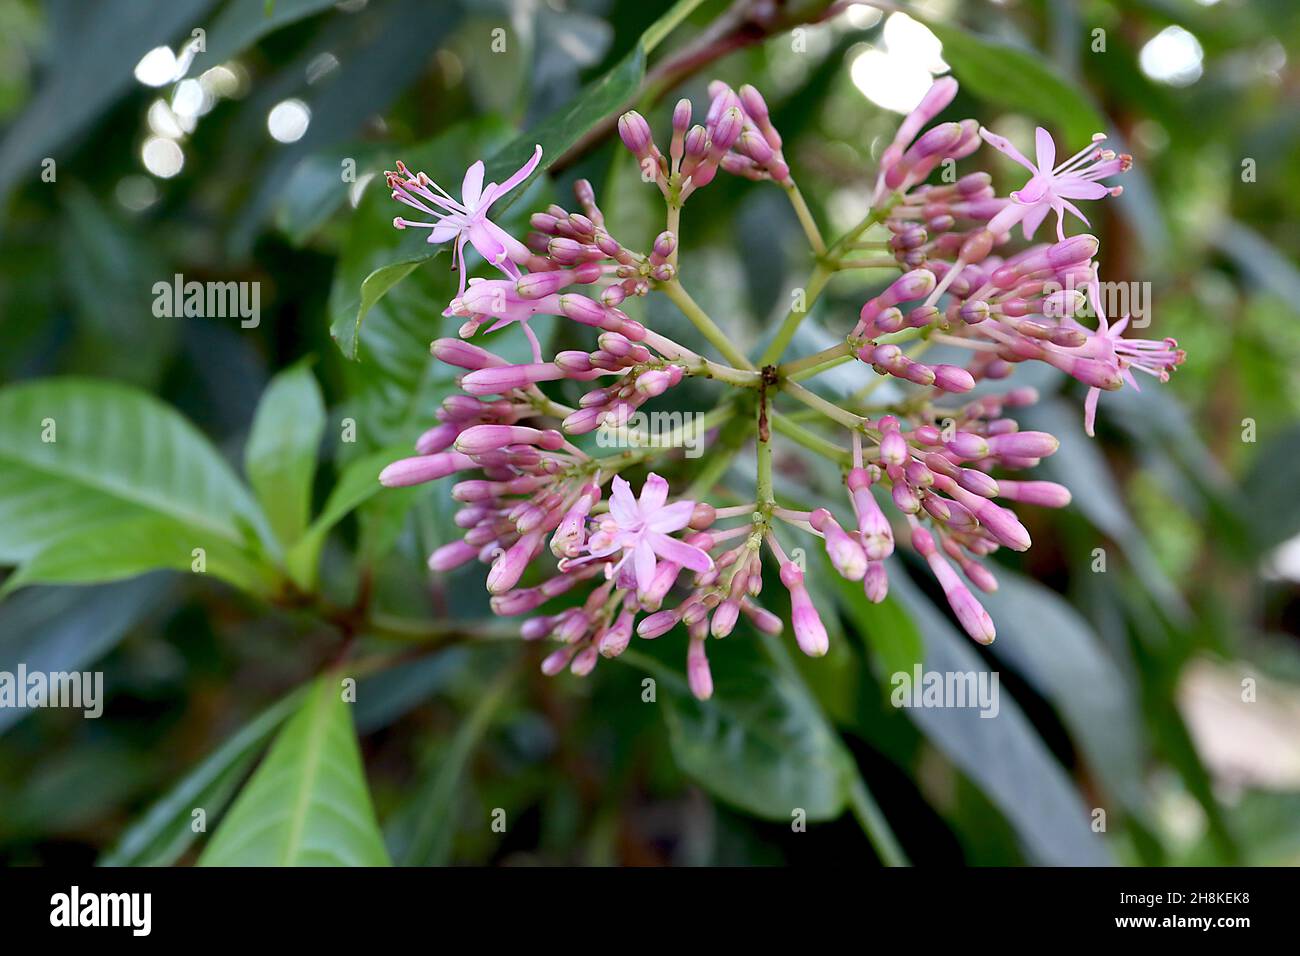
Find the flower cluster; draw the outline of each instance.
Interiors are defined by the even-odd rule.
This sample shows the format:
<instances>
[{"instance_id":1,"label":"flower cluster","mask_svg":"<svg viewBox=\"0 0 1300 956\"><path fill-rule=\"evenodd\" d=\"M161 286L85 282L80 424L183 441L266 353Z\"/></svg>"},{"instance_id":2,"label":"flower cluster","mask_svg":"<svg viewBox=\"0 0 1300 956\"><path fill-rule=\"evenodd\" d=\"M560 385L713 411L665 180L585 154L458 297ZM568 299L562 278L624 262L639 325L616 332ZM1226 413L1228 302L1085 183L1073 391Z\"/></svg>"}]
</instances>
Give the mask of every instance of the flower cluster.
<instances>
[{"instance_id":1,"label":"flower cluster","mask_svg":"<svg viewBox=\"0 0 1300 956\"><path fill-rule=\"evenodd\" d=\"M558 641L542 670L588 674L600 658L685 626L688 685L702 699L713 693L706 641L730 636L742 616L761 632L779 634L785 619L761 605L766 553L774 559L797 646L814 657L828 650L827 630L805 583L806 568L778 540L778 526L820 538L828 565L878 603L888 594L887 562L901 537L927 564L964 630L980 643L994 640L995 626L972 592L998 586L984 559L1000 548L1025 551L1031 538L1010 504L1063 507L1071 496L1061 484L1015 477L1058 449L1055 436L1021 429L1009 412L1038 400L1033 388L996 386L1022 361L1044 361L1088 386L1086 428L1091 435L1099 392L1133 384L1132 369L1164 379L1184 358L1174 343L1122 338L1127 319L1111 324L1102 312L1095 237L1064 234L1066 212L1086 222L1074 202L1119 194L1106 181L1129 167L1098 138L1059 165L1051 137L1038 129L1036 164L973 120L930 125L954 98L958 84L947 77L937 82L881 155L869 219L827 248L798 193L766 103L756 89L713 82L703 125L693 125L690 101L676 104L666 156L643 116L629 111L617 123L620 139L664 196L668 226L646 251L629 248L610 233L589 182L576 182L577 212L553 205L533 215L523 242L486 218L489 206L532 174L542 150L501 185L485 185L481 161L467 171L458 201L423 173L388 173L393 198L433 218L429 222L395 219L398 228L429 226L431 243L452 243L462 286L443 314L463 319L458 338L438 339L431 348L437 360L462 370L459 392L446 399L412 457L391 464L379 477L386 486L408 485L460 474L452 492L463 537L436 550L428 563L438 573L478 560L488 566L487 587L497 615L526 615L522 637ZM684 202L719 172L775 182L789 194L823 271L894 265L902 274L866 302L842 343L815 356L775 365L803 315L793 312L775 336L776 353L753 363L734 347L680 285L678 229ZM723 466L746 444L746 431L716 427L750 414L757 463L753 497L707 480L675 499L668 480L649 470L637 494L623 473L641 472L694 435L674 434L599 458L573 442L600 428L625 428L641 406L689 377L712 379L728 387L716 410L680 428L707 431ZM803 510L778 504L773 484L773 431L844 465L843 505ZM652 292L665 293L730 364L711 359L628 317L619 306ZM971 155L987 142L1032 173L1025 186L1000 198L985 171L928 183L935 170ZM863 392L847 403L833 403L798 383L826 368L854 359L865 364ZM594 349L560 351L548 359L528 323L536 314L562 317L591 330ZM533 361L516 365L465 339L517 323L532 345ZM1004 253L1016 224L1030 242L1050 212L1056 213L1056 240ZM903 385L904 400L883 406L865 404L872 387L889 377ZM502 277L465 279L467 243ZM934 344L963 349L968 361L926 363L920 353ZM583 382L576 407L563 404L543 384ZM791 401L833 431L807 429L777 403ZM850 448L830 440L847 430ZM1097 326L1080 321L1090 307Z\"/></svg>"}]
</instances>

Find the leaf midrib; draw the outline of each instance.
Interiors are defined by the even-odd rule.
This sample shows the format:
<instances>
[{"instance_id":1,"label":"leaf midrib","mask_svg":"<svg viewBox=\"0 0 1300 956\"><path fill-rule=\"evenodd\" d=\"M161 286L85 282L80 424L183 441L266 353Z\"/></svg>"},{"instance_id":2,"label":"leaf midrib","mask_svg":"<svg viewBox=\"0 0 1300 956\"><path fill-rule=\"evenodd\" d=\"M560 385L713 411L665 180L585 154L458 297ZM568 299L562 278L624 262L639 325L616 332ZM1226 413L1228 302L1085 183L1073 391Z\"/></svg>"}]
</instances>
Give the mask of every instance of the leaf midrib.
<instances>
[{"instance_id":1,"label":"leaf midrib","mask_svg":"<svg viewBox=\"0 0 1300 956\"><path fill-rule=\"evenodd\" d=\"M328 703L328 685L322 682L312 705L311 719L308 725L308 739L304 754L304 769L299 778L299 786L290 818L290 830L279 865L290 866L296 858L301 844L314 786L322 765L323 746L328 714L323 712L324 705Z\"/></svg>"}]
</instances>

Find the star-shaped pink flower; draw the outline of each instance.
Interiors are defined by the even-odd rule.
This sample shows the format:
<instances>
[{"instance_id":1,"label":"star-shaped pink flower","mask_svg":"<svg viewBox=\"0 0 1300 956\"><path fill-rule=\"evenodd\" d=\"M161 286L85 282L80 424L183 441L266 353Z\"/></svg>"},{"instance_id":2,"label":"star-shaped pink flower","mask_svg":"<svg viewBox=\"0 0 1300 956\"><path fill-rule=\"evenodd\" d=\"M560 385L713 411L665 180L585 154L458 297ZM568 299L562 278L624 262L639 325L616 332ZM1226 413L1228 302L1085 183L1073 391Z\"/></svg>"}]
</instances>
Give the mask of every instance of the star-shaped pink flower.
<instances>
[{"instance_id":1,"label":"star-shaped pink flower","mask_svg":"<svg viewBox=\"0 0 1300 956\"><path fill-rule=\"evenodd\" d=\"M1032 163L1005 138L982 128L979 133L985 141L1030 171L1033 175L1024 187L1010 194L1012 201L991 221L988 228L995 236L1004 233L1020 221L1026 239L1031 239L1050 211L1056 211L1058 239L1064 240L1063 216L1066 209L1088 225L1088 220L1070 199L1095 200L1108 195L1119 195L1123 187L1107 187L1098 181L1126 170L1131 166L1131 156L1116 154L1100 145L1106 136L1098 132L1090 145L1059 165L1055 165L1056 147L1049 133L1038 126L1035 137L1037 163Z\"/></svg>"},{"instance_id":2,"label":"star-shaped pink flower","mask_svg":"<svg viewBox=\"0 0 1300 956\"><path fill-rule=\"evenodd\" d=\"M1171 372L1185 360L1185 353L1172 338L1157 340L1124 338L1123 333L1130 323L1131 316L1127 316L1112 325L1108 321L1102 309L1099 282L1095 275L1087 290L1098 318L1098 330L1089 330L1071 319L1070 324L1084 330L1089 336L1088 341L1073 353L1113 367L1118 373L1123 382L1140 391L1131 369L1136 369L1152 376L1163 382L1168 381ZM1095 419L1102 388L1094 386L1089 388L1085 401L1085 431L1090 437L1094 437Z\"/></svg>"},{"instance_id":3,"label":"star-shaped pink flower","mask_svg":"<svg viewBox=\"0 0 1300 956\"><path fill-rule=\"evenodd\" d=\"M644 483L639 500L633 496L629 483L618 475L613 478L608 513L597 520L597 529L587 543L587 560L605 557L623 551L622 559L606 567L606 578L614 578L630 560L638 591L647 591L653 582L658 558L697 572L705 572L713 568L713 561L704 550L669 536L689 526L695 507L695 501L683 500L667 505L668 481L651 472Z\"/></svg>"},{"instance_id":4,"label":"star-shaped pink flower","mask_svg":"<svg viewBox=\"0 0 1300 956\"><path fill-rule=\"evenodd\" d=\"M537 166L542 156L542 146L536 145L534 155L502 184L490 183L484 188L485 165L480 159L470 166L463 178L460 201L456 199L422 172L412 175L402 163L398 162L398 172L387 174L394 199L435 218L433 222L417 221L398 217L393 220L396 228L418 227L431 228L428 243L455 241L453 261L460 274L460 293L464 292L466 280L464 267L463 250L467 241L490 263L512 278L519 279L521 272L512 257L527 257L528 249L486 217L492 204L525 180Z\"/></svg>"}]
</instances>

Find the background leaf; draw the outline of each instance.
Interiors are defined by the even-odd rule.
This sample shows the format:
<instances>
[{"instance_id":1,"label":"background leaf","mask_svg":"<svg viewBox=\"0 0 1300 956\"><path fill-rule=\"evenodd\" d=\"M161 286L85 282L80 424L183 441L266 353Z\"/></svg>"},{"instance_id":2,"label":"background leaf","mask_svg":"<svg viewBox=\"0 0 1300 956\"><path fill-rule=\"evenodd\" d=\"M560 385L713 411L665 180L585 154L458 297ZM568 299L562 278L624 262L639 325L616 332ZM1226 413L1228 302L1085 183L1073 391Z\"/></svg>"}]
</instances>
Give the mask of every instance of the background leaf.
<instances>
[{"instance_id":1,"label":"background leaf","mask_svg":"<svg viewBox=\"0 0 1300 956\"><path fill-rule=\"evenodd\" d=\"M373 866L389 864L371 804L348 706L342 699L338 675L326 674L308 691L300 708L280 733L265 760L229 812L199 861L204 866L311 866L328 865Z\"/></svg>"},{"instance_id":2,"label":"background leaf","mask_svg":"<svg viewBox=\"0 0 1300 956\"><path fill-rule=\"evenodd\" d=\"M0 606L0 671L16 674L19 663L25 663L30 671L53 672L82 670L106 655L146 614L163 602L167 587L161 576L153 575L126 582L90 587L34 587L9 597ZM33 712L29 708L0 707L0 734Z\"/></svg>"},{"instance_id":3,"label":"background leaf","mask_svg":"<svg viewBox=\"0 0 1300 956\"><path fill-rule=\"evenodd\" d=\"M188 774L124 832L114 847L97 862L102 866L166 866L174 864L198 837L193 828L193 810L203 809L207 825L213 826L226 807L263 747L275 732L301 704L305 692L297 691L285 697L250 721Z\"/></svg>"},{"instance_id":4,"label":"background leaf","mask_svg":"<svg viewBox=\"0 0 1300 956\"><path fill-rule=\"evenodd\" d=\"M1005 687L999 687L999 711L994 718L983 718L975 708L907 708L904 712L951 761L971 777L1014 828L1032 862L1042 865L1105 865L1111 861L1101 834L1090 831L1088 812L1063 771ZM939 611L900 575L891 575L891 587L916 621L926 641L925 670L943 674L989 672L964 634L958 634Z\"/></svg>"},{"instance_id":5,"label":"background leaf","mask_svg":"<svg viewBox=\"0 0 1300 956\"><path fill-rule=\"evenodd\" d=\"M796 807L806 811L808 820L824 820L838 817L844 809L847 758L835 734L801 686L751 655L713 653L726 661L714 664L714 696L703 702L692 697L683 675L640 653L629 651L622 658L655 676L673 755L680 769L721 799L765 819L789 822Z\"/></svg>"},{"instance_id":6,"label":"background leaf","mask_svg":"<svg viewBox=\"0 0 1300 956\"><path fill-rule=\"evenodd\" d=\"M1088 143L1093 133L1106 130L1108 125L1088 98L1077 86L1063 79L1034 52L975 34L938 18L926 18L925 23L943 42L943 55L965 89L992 103L1027 113L1034 120L1045 125L1059 125L1074 146L1068 154Z\"/></svg>"},{"instance_id":7,"label":"background leaf","mask_svg":"<svg viewBox=\"0 0 1300 956\"><path fill-rule=\"evenodd\" d=\"M68 535L88 535L104 524L134 529L131 547L122 553L123 567L117 567L110 547L98 551L100 577L83 562L69 575L66 550L56 562L64 571L56 580L104 580L139 571L149 550L147 538L133 519L148 519L150 530L167 535L156 551L160 566L176 567L174 551L182 544L210 549L225 562L250 564L265 521L249 493L207 440L172 409L142 392L106 382L69 378L14 385L0 392L0 561L21 562L32 558Z\"/></svg>"},{"instance_id":8,"label":"background leaf","mask_svg":"<svg viewBox=\"0 0 1300 956\"><path fill-rule=\"evenodd\" d=\"M259 402L245 452L245 470L280 542L287 547L301 536L310 518L312 489L318 451L325 428L325 408L319 387L307 364L300 363L274 376Z\"/></svg>"}]
</instances>

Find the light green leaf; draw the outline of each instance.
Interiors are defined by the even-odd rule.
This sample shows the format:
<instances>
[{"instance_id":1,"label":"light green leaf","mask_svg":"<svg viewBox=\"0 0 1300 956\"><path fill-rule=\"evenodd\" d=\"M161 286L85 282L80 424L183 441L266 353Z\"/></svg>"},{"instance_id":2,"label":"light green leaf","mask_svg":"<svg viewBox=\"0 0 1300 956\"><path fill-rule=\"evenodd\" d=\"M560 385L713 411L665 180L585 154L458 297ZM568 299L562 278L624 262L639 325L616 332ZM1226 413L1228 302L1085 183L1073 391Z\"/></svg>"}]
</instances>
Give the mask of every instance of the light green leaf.
<instances>
[{"instance_id":1,"label":"light green leaf","mask_svg":"<svg viewBox=\"0 0 1300 956\"><path fill-rule=\"evenodd\" d=\"M388 464L411 453L409 449L391 448L353 461L343 471L338 483L331 492L321 513L289 551L286 559L290 573L299 584L309 589L314 578L321 547L329 531L347 515L382 489L378 479L379 472Z\"/></svg>"},{"instance_id":2,"label":"light green leaf","mask_svg":"<svg viewBox=\"0 0 1300 956\"><path fill-rule=\"evenodd\" d=\"M274 579L274 572L241 548L204 531L163 516L139 515L96 523L61 535L26 560L0 587L0 597L20 587L36 583L59 584L86 584L119 580L157 569L166 569L211 574L254 594L268 591Z\"/></svg>"},{"instance_id":3,"label":"light green leaf","mask_svg":"<svg viewBox=\"0 0 1300 956\"><path fill-rule=\"evenodd\" d=\"M112 521L144 517L192 532L195 546L255 552L258 538L270 539L265 520L249 492L204 436L172 409L143 392L105 381L58 377L16 385L0 390L0 562L15 563L27 560L63 536Z\"/></svg>"},{"instance_id":4,"label":"light green leaf","mask_svg":"<svg viewBox=\"0 0 1300 956\"><path fill-rule=\"evenodd\" d=\"M299 710L281 731L266 758L235 803L199 860L204 866L315 866L324 865L381 866L389 863L374 813L348 706L342 699L338 674L324 674L308 692Z\"/></svg>"},{"instance_id":5,"label":"light green leaf","mask_svg":"<svg viewBox=\"0 0 1300 956\"><path fill-rule=\"evenodd\" d=\"M359 358L362 322L377 302L395 285L407 276L429 257L425 256L411 258L382 266L372 272L362 281L359 300L354 318L331 326L331 334L346 357L355 360ZM348 320L350 315L344 313L339 319ZM436 254L436 249L430 254Z\"/></svg>"},{"instance_id":6,"label":"light green leaf","mask_svg":"<svg viewBox=\"0 0 1300 956\"><path fill-rule=\"evenodd\" d=\"M245 452L245 470L281 544L289 547L302 535L310 517L312 487L318 450L325 427L325 408L320 389L307 364L300 363L277 374L270 382L257 407Z\"/></svg>"}]
</instances>

